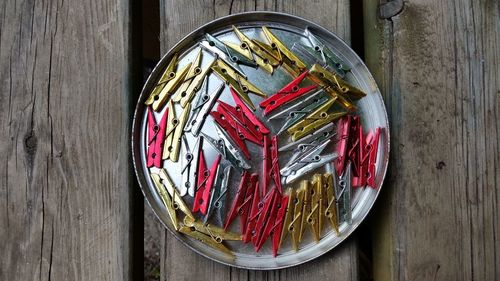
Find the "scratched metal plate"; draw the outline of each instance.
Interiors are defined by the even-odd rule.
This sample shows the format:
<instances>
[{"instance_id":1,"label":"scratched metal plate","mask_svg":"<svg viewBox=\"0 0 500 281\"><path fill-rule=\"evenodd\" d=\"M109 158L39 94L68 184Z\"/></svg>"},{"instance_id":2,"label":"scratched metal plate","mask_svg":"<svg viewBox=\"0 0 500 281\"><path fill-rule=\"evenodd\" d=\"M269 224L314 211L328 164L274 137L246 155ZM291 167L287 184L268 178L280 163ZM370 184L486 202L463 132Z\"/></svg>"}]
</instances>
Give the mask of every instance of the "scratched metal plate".
<instances>
[{"instance_id":1,"label":"scratched metal plate","mask_svg":"<svg viewBox=\"0 0 500 281\"><path fill-rule=\"evenodd\" d=\"M293 266L309 261L333 249L354 231L366 216L377 198L386 172L389 155L389 131L387 115L379 90L373 78L364 64L348 45L331 32L307 20L286 14L263 12L253 12L234 15L218 19L199 28L184 38L165 55L155 68L145 84L136 107L133 123L132 147L135 170L142 190L147 201L159 219L175 237L189 248L206 257L228 265L249 269L275 269ZM252 243L244 244L240 242L223 242L235 252L234 260L198 241L174 231L165 208L152 183L146 164L146 148L147 112L144 103L146 99L174 53L178 52L180 56L179 69L193 59L199 47L197 43L203 39L205 33L209 33L222 40L238 42L231 30L231 25L235 25L251 38L259 38L265 42L260 27L264 25L269 27L276 36L291 49L297 41L308 42L304 34L305 28L309 28L314 34L323 40L332 51L351 67L351 72L346 76L347 81L364 91L368 95L357 102L358 113L361 117L364 130L373 130L378 127L386 128L381 135L376 167L376 188L358 188L353 190L352 213L352 225L342 222L340 226L341 236L336 236L328 225L323 231L322 239L318 243L314 242L310 231L306 231L298 252L292 251L290 237L284 242L277 257L272 257L269 239L259 252L255 254ZM259 69L241 66L251 82L269 95L275 92L291 81L292 77L279 67L272 76ZM180 162L172 163L168 160L163 164L168 166L168 173L177 186L181 185ZM229 208L239 183L240 174L233 169L230 181L227 208ZM281 122L267 122L257 105L256 114L274 134L279 130ZM205 140L204 150L207 163L209 167L217 154ZM216 137L211 117L208 118L202 131L211 136ZM220 84L219 78L213 73L209 80L210 93ZM252 171L260 172L261 157L252 157ZM229 103L233 103L227 86L219 99ZM261 155L261 148L247 142L251 155ZM203 56L202 66L206 64L213 58L205 52ZM237 218L232 225L232 231L239 232L239 223ZM279 146L289 143L285 135L279 138ZM280 155L280 165L285 164L290 155ZM190 148L194 146L195 138L188 133ZM331 165L315 170L319 172L331 171ZM250 94L256 106L262 98ZM192 207L192 200L187 194L183 199ZM182 111L178 104L176 110L177 116ZM287 186L298 187L298 181ZM323 154L334 150L332 145ZM220 226L220 222L212 222Z\"/></svg>"}]
</instances>

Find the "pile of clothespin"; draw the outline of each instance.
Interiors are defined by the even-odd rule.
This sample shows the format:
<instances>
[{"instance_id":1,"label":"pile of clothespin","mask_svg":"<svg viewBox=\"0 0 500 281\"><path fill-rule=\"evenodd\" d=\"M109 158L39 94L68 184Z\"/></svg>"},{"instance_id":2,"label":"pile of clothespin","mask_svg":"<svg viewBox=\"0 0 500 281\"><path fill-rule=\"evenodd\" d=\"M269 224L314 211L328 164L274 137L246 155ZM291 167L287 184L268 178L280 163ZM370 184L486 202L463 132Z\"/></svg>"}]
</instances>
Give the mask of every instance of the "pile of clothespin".
<instances>
[{"instance_id":1,"label":"pile of clothespin","mask_svg":"<svg viewBox=\"0 0 500 281\"><path fill-rule=\"evenodd\" d=\"M308 30L304 32L309 42L293 46L297 53L309 62L310 68L266 27L261 27L266 43L258 38L251 39L233 25L233 31L240 42L223 42L208 33L200 43L194 59L178 69L179 57L175 54L157 81L147 99L146 164L150 171L152 183L165 207L174 229L224 253L233 254L224 241L251 242L258 252L269 239L274 257L289 233L293 249L297 252L306 228L310 229L315 242L321 239L326 220L337 235L341 235L340 223L352 223L351 187L375 186L375 171L380 130L364 135L359 116L353 115L356 110L354 101L366 95L344 80L345 76L350 70L336 55ZM271 75L280 66L294 78L287 85L269 97L248 79L240 65L258 68ZM250 93L262 98L259 104L263 116L258 115L250 97ZM218 156L208 166L205 155L206 149L214 149ZM221 81L214 91L209 92L209 79L213 74ZM167 169L180 160L180 174L169 175ZM220 99L227 85L234 105ZM230 231L235 217L239 217L240 234ZM265 122L280 122L280 129L273 133ZM262 155L251 155L248 144L259 146ZM330 171L315 174L307 180L310 173L329 165L333 167ZM212 120L215 132L202 131L208 120ZM279 144L280 136L286 132L290 140L284 145ZM170 176L182 177L181 185L175 186ZM236 175L240 178L238 186L231 186L231 178ZM202 57L207 54L212 58L208 64L202 66ZM251 159L262 159L260 167L252 166ZM290 156L285 164L281 158L284 154ZM299 188L292 187L299 180Z\"/></svg>"}]
</instances>

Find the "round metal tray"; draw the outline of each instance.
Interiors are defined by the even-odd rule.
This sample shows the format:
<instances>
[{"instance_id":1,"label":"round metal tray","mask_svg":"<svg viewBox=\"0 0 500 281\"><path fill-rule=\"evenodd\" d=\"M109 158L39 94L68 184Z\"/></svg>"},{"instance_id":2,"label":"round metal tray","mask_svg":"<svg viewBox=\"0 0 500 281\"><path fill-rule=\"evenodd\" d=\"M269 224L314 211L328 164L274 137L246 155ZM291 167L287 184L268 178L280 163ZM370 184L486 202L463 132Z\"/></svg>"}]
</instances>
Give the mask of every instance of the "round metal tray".
<instances>
[{"instance_id":1,"label":"round metal tray","mask_svg":"<svg viewBox=\"0 0 500 281\"><path fill-rule=\"evenodd\" d=\"M147 201L160 221L180 241L194 251L206 257L224 264L241 268L262 270L284 268L300 264L313 259L334 248L353 232L367 215L378 195L386 172L389 155L389 130L386 110L377 85L365 65L349 46L334 34L311 22L298 17L280 13L262 12L250 12L223 17L198 28L179 42L162 58L149 77L142 91L135 110L132 133L132 147L134 166L139 183ZM240 241L226 243L236 255L234 259L198 241L174 231L165 208L152 182L146 163L147 108L144 103L174 53L179 53L179 68L194 57L199 42L207 32L220 39L238 42L231 29L231 25L235 25L248 36L253 37L259 36L261 26L266 26L291 49L294 42L305 39L304 32L306 28L313 31L316 36L322 39L331 50L352 69L345 78L348 82L364 91L368 95L356 103L364 130L373 130L378 127L384 128L380 138L376 167L376 183L374 188L369 187L353 189L352 204L352 224L341 222L340 227L341 236L336 236L331 229L325 230L318 244L307 231L298 252L294 252L289 241L283 244L277 257L272 256L268 240L260 252L255 253L251 244L244 244ZM260 70L242 66L250 81L270 96L293 79L280 68L271 76ZM230 181L227 208L229 208L240 180L240 174L233 169ZM176 163L168 163L168 173L176 185L181 184L180 161ZM256 115L275 133L279 128L278 124L262 118L261 110L257 107ZM209 135L216 135L211 120L209 116L202 131ZM215 150L207 148L204 153L209 167L217 154ZM209 86L211 93L221 81L211 74ZM232 103L231 96L227 87L219 99ZM252 144L248 146L251 154L260 153L260 148ZM260 159L251 159L252 167L260 167ZM251 94L252 101L257 104L262 98ZM208 63L209 55L203 55L202 65ZM231 230L238 232L239 227L236 221ZM184 198L190 207L192 202L187 194ZM195 141L194 137L188 139L191 148ZM288 186L297 187L297 182ZM317 171L325 171L325 167ZM182 111L178 108L177 115Z\"/></svg>"}]
</instances>

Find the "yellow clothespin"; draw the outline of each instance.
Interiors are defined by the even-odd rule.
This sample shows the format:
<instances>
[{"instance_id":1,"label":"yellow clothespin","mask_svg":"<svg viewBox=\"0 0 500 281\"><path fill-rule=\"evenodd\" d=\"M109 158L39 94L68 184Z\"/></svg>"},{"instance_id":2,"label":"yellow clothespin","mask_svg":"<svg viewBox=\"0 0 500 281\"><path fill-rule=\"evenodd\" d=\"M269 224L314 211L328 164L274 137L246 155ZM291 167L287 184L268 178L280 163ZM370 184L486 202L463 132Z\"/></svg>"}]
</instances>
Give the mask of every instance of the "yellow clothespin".
<instances>
[{"instance_id":1,"label":"yellow clothespin","mask_svg":"<svg viewBox=\"0 0 500 281\"><path fill-rule=\"evenodd\" d=\"M329 222L331 226L334 230L337 236L339 236L339 227L337 209L337 200L335 195L334 184L334 174L327 173L323 175L325 180L324 184L325 184L326 197L327 205L324 213Z\"/></svg>"},{"instance_id":2,"label":"yellow clothespin","mask_svg":"<svg viewBox=\"0 0 500 281\"><path fill-rule=\"evenodd\" d=\"M163 168L159 169L154 167L150 169L151 176L155 175L159 176L160 183L163 188L167 190L169 196L170 196L174 209L175 210L180 210L186 216L190 218L195 219L189 208L186 204L182 199L177 190L177 189L166 171Z\"/></svg>"},{"instance_id":3,"label":"yellow clothespin","mask_svg":"<svg viewBox=\"0 0 500 281\"><path fill-rule=\"evenodd\" d=\"M293 217L293 213L295 205L295 193L294 189L290 188L288 188L286 192L289 198L285 215L283 223L283 226L281 234L280 241L278 249L280 248L283 242L286 238L288 235L291 222Z\"/></svg>"},{"instance_id":4,"label":"yellow clothespin","mask_svg":"<svg viewBox=\"0 0 500 281\"><path fill-rule=\"evenodd\" d=\"M311 204L312 196L314 191L311 188L310 182L307 180L302 180L301 183L300 189L304 190L304 195L302 211L302 221L299 235L298 239L299 243L301 242L306 228L309 223L308 218L311 213ZM311 227L314 227L315 222L311 220Z\"/></svg>"},{"instance_id":5,"label":"yellow clothespin","mask_svg":"<svg viewBox=\"0 0 500 281\"><path fill-rule=\"evenodd\" d=\"M221 242L226 240L233 241L238 241L242 240L242 235L232 232L226 231L222 228L208 224L205 224L202 222L186 216L184 219L184 224L189 227L194 227L198 231L210 236L214 240L218 243L223 243Z\"/></svg>"},{"instance_id":6,"label":"yellow clothespin","mask_svg":"<svg viewBox=\"0 0 500 281\"><path fill-rule=\"evenodd\" d=\"M271 54L262 48L257 44L255 44L255 41L250 39L245 35L237 28L233 25L233 30L234 32L242 43L240 47L249 51L251 51L258 56L254 61L267 72L272 74L274 67L279 67L280 61Z\"/></svg>"},{"instance_id":7,"label":"yellow clothespin","mask_svg":"<svg viewBox=\"0 0 500 281\"><path fill-rule=\"evenodd\" d=\"M268 96L255 86L241 76L228 65L224 61L217 59L215 63L212 67L213 71L227 84L230 85L243 100L253 111L255 108L250 98L248 93L252 93L262 97Z\"/></svg>"},{"instance_id":8,"label":"yellow clothespin","mask_svg":"<svg viewBox=\"0 0 500 281\"><path fill-rule=\"evenodd\" d=\"M153 181L155 187L161 199L167 210L167 212L169 216L173 226L176 231L179 229L178 222L174 206L172 199L169 194L166 190L164 185L162 184L160 176L156 174L151 173L151 177Z\"/></svg>"},{"instance_id":9,"label":"yellow clothespin","mask_svg":"<svg viewBox=\"0 0 500 281\"><path fill-rule=\"evenodd\" d=\"M161 109L170 96L174 93L184 80L185 77L191 65L191 63L189 63L176 73L174 78L167 83L160 92L159 94L153 97L154 100L152 104L153 108L153 110L158 111Z\"/></svg>"},{"instance_id":10,"label":"yellow clothespin","mask_svg":"<svg viewBox=\"0 0 500 281\"><path fill-rule=\"evenodd\" d=\"M302 120L287 129L288 134L292 135L292 140L295 141L301 138L331 122L336 119L337 119L346 114L346 112L337 112L333 113L328 111L334 103L336 99L332 98L314 111L308 115Z\"/></svg>"},{"instance_id":11,"label":"yellow clothespin","mask_svg":"<svg viewBox=\"0 0 500 281\"><path fill-rule=\"evenodd\" d=\"M224 42L224 44L225 44L231 48L239 54L243 56L247 59L254 63L266 71L267 73L272 74L274 70L273 66L269 63L267 59L265 60L258 56L254 56L252 52L248 46L244 43L240 44L238 44L231 42ZM244 49L242 45L246 47Z\"/></svg>"},{"instance_id":12,"label":"yellow clothespin","mask_svg":"<svg viewBox=\"0 0 500 281\"><path fill-rule=\"evenodd\" d=\"M285 68L292 76L296 77L306 70L307 66L294 54L264 25L262 28L265 35L268 40L273 48L278 50L280 54L282 60L282 64Z\"/></svg>"},{"instance_id":13,"label":"yellow clothespin","mask_svg":"<svg viewBox=\"0 0 500 281\"><path fill-rule=\"evenodd\" d=\"M145 103L147 105L151 105L157 98L158 100L158 96L163 89L169 81L170 81L176 77L175 69L176 69L178 61L178 55L176 52L172 58L167 67L158 81Z\"/></svg>"},{"instance_id":14,"label":"yellow clothespin","mask_svg":"<svg viewBox=\"0 0 500 281\"><path fill-rule=\"evenodd\" d=\"M180 232L193 238L196 239L201 242L226 254L234 259L234 255L231 250L230 250L225 246L221 243L216 242L212 237L196 230L194 227L182 226L179 228L179 232Z\"/></svg>"},{"instance_id":15,"label":"yellow clothespin","mask_svg":"<svg viewBox=\"0 0 500 281\"><path fill-rule=\"evenodd\" d=\"M293 218L291 224L290 222L288 230L291 234L292 238L292 246L295 251L298 251L300 240L301 231L302 227L302 215L304 195L305 191L304 188L299 188L296 192L295 200L293 200L294 206Z\"/></svg>"},{"instance_id":16,"label":"yellow clothespin","mask_svg":"<svg viewBox=\"0 0 500 281\"><path fill-rule=\"evenodd\" d=\"M172 102L170 100L169 104L167 122L167 128L165 146L163 151L163 155L162 159L169 159L173 162L177 162L178 160L181 143L181 137L183 133L184 127L189 117L189 114L191 110L191 105L189 102L177 120L175 110ZM172 124L172 128L168 127Z\"/></svg>"},{"instance_id":17,"label":"yellow clothespin","mask_svg":"<svg viewBox=\"0 0 500 281\"><path fill-rule=\"evenodd\" d=\"M324 190L323 187L323 178L321 174L314 174L313 177L313 185L311 189L311 209L307 219L308 224L309 224L315 240L317 242L319 241L323 227L324 206L323 197Z\"/></svg>"}]
</instances>

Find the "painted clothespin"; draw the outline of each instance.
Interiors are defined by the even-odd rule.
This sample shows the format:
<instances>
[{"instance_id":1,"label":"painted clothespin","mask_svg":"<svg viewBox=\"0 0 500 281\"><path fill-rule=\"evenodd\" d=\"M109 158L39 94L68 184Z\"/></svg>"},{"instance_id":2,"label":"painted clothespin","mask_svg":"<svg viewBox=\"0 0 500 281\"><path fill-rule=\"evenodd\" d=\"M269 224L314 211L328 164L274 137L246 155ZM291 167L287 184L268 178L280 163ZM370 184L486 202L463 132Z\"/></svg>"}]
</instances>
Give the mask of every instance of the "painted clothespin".
<instances>
[{"instance_id":1,"label":"painted clothespin","mask_svg":"<svg viewBox=\"0 0 500 281\"><path fill-rule=\"evenodd\" d=\"M243 242L246 243L251 242L252 238L258 218L264 206L261 201L261 192L259 188L259 181L254 179L252 183L252 189L253 193L250 208L248 213L248 217L246 219L246 225L243 234ZM252 174L252 177L256 177L258 179L258 174ZM247 192L248 194L248 189Z\"/></svg>"},{"instance_id":2,"label":"painted clothespin","mask_svg":"<svg viewBox=\"0 0 500 281\"><path fill-rule=\"evenodd\" d=\"M211 191L213 186L221 158L220 153L212 164L210 170L207 169L204 153L202 148L200 155L198 167L197 182L197 187L193 204L193 212L197 212L199 211L204 215L208 214L207 213Z\"/></svg>"},{"instance_id":3,"label":"painted clothespin","mask_svg":"<svg viewBox=\"0 0 500 281\"><path fill-rule=\"evenodd\" d=\"M259 42L249 38L242 32L234 26L232 26L234 32L241 42L242 53L247 54L251 50L250 54L252 53L256 55L255 58L252 54L252 57L257 65L267 72L271 74L273 73L275 67L279 66L280 60L273 55L270 45L268 48L265 44L259 44Z\"/></svg>"},{"instance_id":4,"label":"painted clothespin","mask_svg":"<svg viewBox=\"0 0 500 281\"><path fill-rule=\"evenodd\" d=\"M315 52L319 53L321 57L324 64L331 67L343 78L346 74L346 73L350 71L350 67L339 58L338 56L334 54L332 50L325 45L320 39L313 34L309 28L306 28L305 34L309 41L312 46L312 48Z\"/></svg>"},{"instance_id":5,"label":"painted clothespin","mask_svg":"<svg viewBox=\"0 0 500 281\"><path fill-rule=\"evenodd\" d=\"M283 105L296 99L316 89L318 87L315 85L307 86L301 88L299 85L308 74L308 71L306 70L296 78L273 95L260 102L260 107L264 109L264 115L266 115Z\"/></svg>"},{"instance_id":6,"label":"painted clothespin","mask_svg":"<svg viewBox=\"0 0 500 281\"><path fill-rule=\"evenodd\" d=\"M159 111L176 91L183 82L187 74L190 67L191 67L191 63L189 63L175 73L174 78L167 83L157 95L151 95L152 102L152 106L155 111Z\"/></svg>"},{"instance_id":7,"label":"painted clothespin","mask_svg":"<svg viewBox=\"0 0 500 281\"><path fill-rule=\"evenodd\" d=\"M176 77L176 73L175 71L177 67L178 61L178 53L175 53L171 59L169 63L151 92L151 93L145 102L146 105L152 105L154 101L159 99L159 95L165 86L172 80Z\"/></svg>"},{"instance_id":8,"label":"painted clothespin","mask_svg":"<svg viewBox=\"0 0 500 281\"><path fill-rule=\"evenodd\" d=\"M166 132L166 138L165 145L163 150L162 159L169 159L173 162L177 162L178 160L181 144L181 137L183 134L184 127L187 122L190 112L191 108L190 103L186 106L178 119L177 119L174 106L170 99L168 107L168 128Z\"/></svg>"},{"instance_id":9,"label":"painted clothespin","mask_svg":"<svg viewBox=\"0 0 500 281\"><path fill-rule=\"evenodd\" d=\"M241 64L252 67L257 67L257 65L254 61L250 54L246 53L245 49L241 48L241 46L233 43L227 42L223 42L211 35L207 33L204 38L208 41L209 45L215 47L221 51L225 53L229 60L237 64Z\"/></svg>"},{"instance_id":10,"label":"painted clothespin","mask_svg":"<svg viewBox=\"0 0 500 281\"><path fill-rule=\"evenodd\" d=\"M148 119L147 123L148 127L147 160L147 167L149 168L154 166L161 169L162 163L162 159L163 145L165 138L165 134L167 123L168 109L166 110L161 119L159 125L156 120L152 109L148 106L147 113Z\"/></svg>"},{"instance_id":11,"label":"painted clothespin","mask_svg":"<svg viewBox=\"0 0 500 281\"><path fill-rule=\"evenodd\" d=\"M269 142L268 136L264 136L263 157L263 193L265 194L270 188L270 181L272 180L274 185L277 189L280 194L282 193L282 184L280 175L280 171L278 151L278 136L273 136Z\"/></svg>"},{"instance_id":12,"label":"painted clothespin","mask_svg":"<svg viewBox=\"0 0 500 281\"><path fill-rule=\"evenodd\" d=\"M337 178L336 173L334 168L333 170L333 174L327 173L323 174L323 179L325 187L326 199L326 207L324 211L324 215L329 222L332 228L335 232L338 237L340 234L339 230L338 211L338 203L337 199L336 194L335 182L337 182Z\"/></svg>"}]
</instances>

